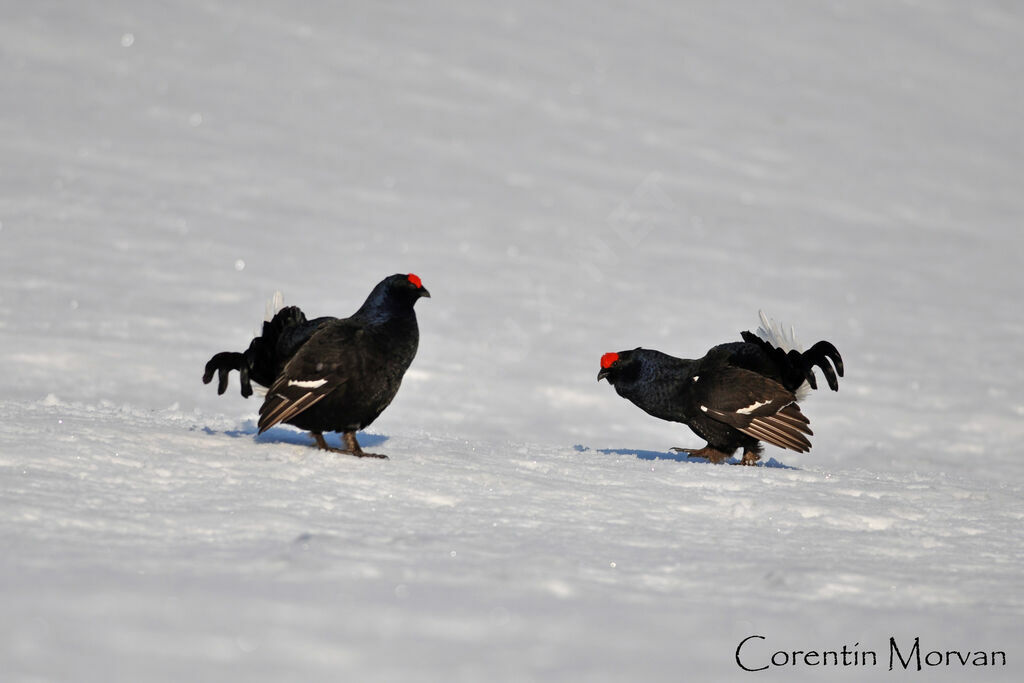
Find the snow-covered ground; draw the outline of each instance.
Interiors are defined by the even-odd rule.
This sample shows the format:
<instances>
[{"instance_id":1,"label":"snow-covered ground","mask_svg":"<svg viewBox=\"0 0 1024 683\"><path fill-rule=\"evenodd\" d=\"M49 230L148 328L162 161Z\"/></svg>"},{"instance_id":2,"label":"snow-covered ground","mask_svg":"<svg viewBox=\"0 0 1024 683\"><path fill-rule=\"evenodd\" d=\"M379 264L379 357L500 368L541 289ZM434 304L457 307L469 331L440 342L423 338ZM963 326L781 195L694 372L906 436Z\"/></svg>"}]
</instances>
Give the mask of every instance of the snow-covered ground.
<instances>
[{"instance_id":1,"label":"snow-covered ground","mask_svg":"<svg viewBox=\"0 0 1024 683\"><path fill-rule=\"evenodd\" d=\"M4 681L618 681L739 680L738 643L759 667L777 650L876 650L878 667L785 665L760 672L757 680L1021 680L1024 627L1023 533L1024 237L1024 14L1012 2L755 2L516 3L64 2L4 3L0 15L0 489L0 678ZM289 427L255 437L256 402L200 384L203 363L215 351L244 349L275 289L312 315L352 313L376 281L393 272L418 272L434 298L420 302L421 350L396 401L361 439L392 460L372 463L318 452ZM601 353L643 345L690 358L757 325L758 309L793 324L805 344L827 338L842 350L848 370L839 392L818 391L804 406L816 433L808 455L767 448L768 467L739 468L679 460L667 447L703 445L685 427L652 419L595 381ZM1008 666L888 672L890 635L906 650L1006 650Z\"/></svg>"}]
</instances>

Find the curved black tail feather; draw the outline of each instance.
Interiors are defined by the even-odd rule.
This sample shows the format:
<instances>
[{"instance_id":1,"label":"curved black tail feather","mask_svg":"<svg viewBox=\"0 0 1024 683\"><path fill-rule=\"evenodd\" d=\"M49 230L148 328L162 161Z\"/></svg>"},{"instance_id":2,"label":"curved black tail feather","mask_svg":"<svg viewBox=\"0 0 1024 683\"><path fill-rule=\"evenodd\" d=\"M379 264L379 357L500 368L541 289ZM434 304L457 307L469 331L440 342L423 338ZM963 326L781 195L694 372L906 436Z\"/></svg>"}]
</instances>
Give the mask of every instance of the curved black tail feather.
<instances>
[{"instance_id":1,"label":"curved black tail feather","mask_svg":"<svg viewBox=\"0 0 1024 683\"><path fill-rule=\"evenodd\" d=\"M805 380L812 389L817 389L817 379L813 368L818 367L824 374L829 387L834 391L838 391L838 378L844 376L844 366L841 356L835 346L827 341L819 341L804 353L794 350L786 351L748 331L740 333L745 342L757 345L770 357L782 375L784 387L794 392Z\"/></svg>"},{"instance_id":2,"label":"curved black tail feather","mask_svg":"<svg viewBox=\"0 0 1024 683\"><path fill-rule=\"evenodd\" d=\"M829 387L834 391L838 391L838 377L844 377L844 366L841 356L835 346L829 342L822 340L813 345L810 349L801 355L802 360L805 364L808 382L816 389L816 385L813 367L818 366L824 374Z\"/></svg>"},{"instance_id":3,"label":"curved black tail feather","mask_svg":"<svg viewBox=\"0 0 1024 683\"><path fill-rule=\"evenodd\" d=\"M298 307L290 306L281 309L272 319L263 323L261 335L254 338L245 352L223 352L215 354L206 364L202 381L207 384L218 373L218 395L226 391L231 370L238 370L242 397L250 397L253 393L252 382L268 387L273 384L288 360L299 346L306 341L321 323L322 319L310 322Z\"/></svg>"},{"instance_id":4,"label":"curved black tail feather","mask_svg":"<svg viewBox=\"0 0 1024 683\"><path fill-rule=\"evenodd\" d=\"M203 379L204 384L210 382L215 372L218 373L218 381L217 394L224 394L227 388L230 370L238 370L240 374L240 379L242 386L241 392L243 396L247 397L253 393L248 377L248 366L244 353L232 352L222 352L216 354L207 362L204 370Z\"/></svg>"}]
</instances>

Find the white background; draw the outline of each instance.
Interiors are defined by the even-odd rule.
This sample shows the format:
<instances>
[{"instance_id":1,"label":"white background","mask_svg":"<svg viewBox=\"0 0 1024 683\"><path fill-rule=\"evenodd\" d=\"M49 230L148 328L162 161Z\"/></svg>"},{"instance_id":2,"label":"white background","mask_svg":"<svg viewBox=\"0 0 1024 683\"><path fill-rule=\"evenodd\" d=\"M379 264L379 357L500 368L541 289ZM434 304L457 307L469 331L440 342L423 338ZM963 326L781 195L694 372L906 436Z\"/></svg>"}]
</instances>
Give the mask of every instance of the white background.
<instances>
[{"instance_id":1,"label":"white background","mask_svg":"<svg viewBox=\"0 0 1024 683\"><path fill-rule=\"evenodd\" d=\"M4 681L614 681L879 679L1019 680L1024 607L1021 540L1024 413L1022 222L1024 18L1011 2L723 2L547 3L165 2L3 2L0 30L0 662ZM310 315L350 315L377 281L394 272L417 272L434 296L419 303L421 349L395 402L361 439L391 460L367 463L310 449L308 436L285 427L255 437L256 402L200 384L201 367L213 352L245 349L275 289ZM744 468L680 461L668 447L704 445L686 427L650 418L595 380L601 353L642 345L689 358L756 326L759 308L795 327L805 345L827 338L841 350L848 370L839 392L817 391L803 406L816 432L808 455L766 448L766 467ZM749 652L761 665L773 650L877 650L878 669L793 667L746 675L734 663L735 645L752 633L768 638ZM958 665L911 676L887 671L889 637L930 650L1008 650L1008 667L963 672Z\"/></svg>"}]
</instances>

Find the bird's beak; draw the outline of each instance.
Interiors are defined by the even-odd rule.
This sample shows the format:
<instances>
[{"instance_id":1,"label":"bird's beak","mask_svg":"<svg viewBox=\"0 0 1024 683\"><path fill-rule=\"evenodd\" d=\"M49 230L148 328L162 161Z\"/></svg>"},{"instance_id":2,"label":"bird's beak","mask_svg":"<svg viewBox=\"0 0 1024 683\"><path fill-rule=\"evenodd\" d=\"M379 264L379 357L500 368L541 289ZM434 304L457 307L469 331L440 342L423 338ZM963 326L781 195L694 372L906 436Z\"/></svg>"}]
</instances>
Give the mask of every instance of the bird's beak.
<instances>
[{"instance_id":1,"label":"bird's beak","mask_svg":"<svg viewBox=\"0 0 1024 683\"><path fill-rule=\"evenodd\" d=\"M610 370L606 368L602 368L599 372L597 376L597 381L607 378L610 374Z\"/></svg>"},{"instance_id":2,"label":"bird's beak","mask_svg":"<svg viewBox=\"0 0 1024 683\"><path fill-rule=\"evenodd\" d=\"M431 294L429 292L425 287L421 287L419 291L419 293L420 297L431 298Z\"/></svg>"}]
</instances>

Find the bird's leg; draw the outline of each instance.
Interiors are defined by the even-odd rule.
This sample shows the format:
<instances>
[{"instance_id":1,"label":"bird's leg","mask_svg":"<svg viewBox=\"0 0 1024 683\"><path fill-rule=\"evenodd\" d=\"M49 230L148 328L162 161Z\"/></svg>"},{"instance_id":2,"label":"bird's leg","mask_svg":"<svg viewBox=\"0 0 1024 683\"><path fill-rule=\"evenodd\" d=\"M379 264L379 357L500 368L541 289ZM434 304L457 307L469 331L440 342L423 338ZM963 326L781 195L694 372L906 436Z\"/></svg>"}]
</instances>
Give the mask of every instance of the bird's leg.
<instances>
[{"instance_id":1,"label":"bird's leg","mask_svg":"<svg viewBox=\"0 0 1024 683\"><path fill-rule=\"evenodd\" d=\"M729 457L729 454L725 453L713 448L709 445L700 449L691 449L676 447L671 448L672 451L685 453L691 456L706 458L710 463L719 464Z\"/></svg>"},{"instance_id":2,"label":"bird's leg","mask_svg":"<svg viewBox=\"0 0 1024 683\"><path fill-rule=\"evenodd\" d=\"M736 464L747 466L756 466L757 461L761 459L762 448L761 444L755 440L747 442L743 447L743 453L742 460Z\"/></svg>"},{"instance_id":3,"label":"bird's leg","mask_svg":"<svg viewBox=\"0 0 1024 683\"><path fill-rule=\"evenodd\" d=\"M343 439L346 448L336 448L328 446L321 432L311 432L318 448L330 452L347 454L357 457L370 457L374 458L389 459L386 455L375 454L362 451L355 436L355 432L343 432Z\"/></svg>"},{"instance_id":4,"label":"bird's leg","mask_svg":"<svg viewBox=\"0 0 1024 683\"><path fill-rule=\"evenodd\" d=\"M364 452L361 448L358 442L354 431L345 431L342 436L346 447L344 452L357 457L370 457L375 458L388 459L388 456L384 455Z\"/></svg>"},{"instance_id":5,"label":"bird's leg","mask_svg":"<svg viewBox=\"0 0 1024 683\"><path fill-rule=\"evenodd\" d=\"M748 466L756 466L757 461L760 460L760 454L753 450L745 450L743 456L742 461L738 464Z\"/></svg>"}]
</instances>

